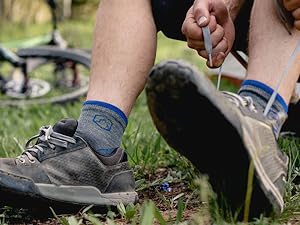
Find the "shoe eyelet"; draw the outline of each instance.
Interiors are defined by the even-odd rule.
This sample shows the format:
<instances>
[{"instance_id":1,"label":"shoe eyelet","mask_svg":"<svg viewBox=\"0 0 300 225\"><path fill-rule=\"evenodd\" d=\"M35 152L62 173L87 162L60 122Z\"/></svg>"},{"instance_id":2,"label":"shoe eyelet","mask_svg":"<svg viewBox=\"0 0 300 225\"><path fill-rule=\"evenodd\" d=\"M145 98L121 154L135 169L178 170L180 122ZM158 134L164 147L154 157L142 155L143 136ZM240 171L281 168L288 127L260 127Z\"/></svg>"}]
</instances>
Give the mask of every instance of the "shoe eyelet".
<instances>
[{"instance_id":1,"label":"shoe eyelet","mask_svg":"<svg viewBox=\"0 0 300 225\"><path fill-rule=\"evenodd\" d=\"M34 164L36 161L34 158L33 160L29 160L30 163Z\"/></svg>"},{"instance_id":2,"label":"shoe eyelet","mask_svg":"<svg viewBox=\"0 0 300 225\"><path fill-rule=\"evenodd\" d=\"M25 159L21 158L18 158L19 162L23 164L25 163Z\"/></svg>"}]
</instances>

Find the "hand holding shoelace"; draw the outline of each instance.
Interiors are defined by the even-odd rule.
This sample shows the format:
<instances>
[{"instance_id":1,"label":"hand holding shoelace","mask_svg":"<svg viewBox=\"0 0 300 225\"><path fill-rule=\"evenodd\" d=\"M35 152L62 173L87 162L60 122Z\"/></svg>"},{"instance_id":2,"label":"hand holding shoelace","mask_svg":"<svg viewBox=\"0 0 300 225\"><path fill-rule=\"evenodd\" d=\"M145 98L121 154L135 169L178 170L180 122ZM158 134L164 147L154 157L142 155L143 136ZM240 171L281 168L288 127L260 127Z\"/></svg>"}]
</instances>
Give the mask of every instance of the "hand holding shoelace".
<instances>
[{"instance_id":1,"label":"hand holding shoelace","mask_svg":"<svg viewBox=\"0 0 300 225\"><path fill-rule=\"evenodd\" d=\"M197 51L199 55L209 60L209 55L205 49L204 40L202 30L200 27L208 26L211 34L212 50L212 66L207 60L207 66L214 68L219 67L223 62L230 51L232 47L234 40L235 32L234 25L224 1L220 0L208 1L210 0L196 0L193 5L188 11L186 15L185 21L183 22L182 29L183 34L186 36L188 46L193 49Z\"/></svg>"}]
</instances>

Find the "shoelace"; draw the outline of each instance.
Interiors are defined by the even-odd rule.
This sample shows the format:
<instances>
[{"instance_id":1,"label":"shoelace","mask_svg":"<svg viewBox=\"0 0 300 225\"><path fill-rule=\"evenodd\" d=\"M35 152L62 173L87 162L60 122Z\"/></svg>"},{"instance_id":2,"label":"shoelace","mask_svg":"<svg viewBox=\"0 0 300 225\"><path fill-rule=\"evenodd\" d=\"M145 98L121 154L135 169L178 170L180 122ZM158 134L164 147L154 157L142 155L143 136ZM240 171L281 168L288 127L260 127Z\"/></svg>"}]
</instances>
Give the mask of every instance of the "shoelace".
<instances>
[{"instance_id":1,"label":"shoelace","mask_svg":"<svg viewBox=\"0 0 300 225\"><path fill-rule=\"evenodd\" d=\"M40 132L39 133L28 140L25 146L25 149L21 155L15 158L20 161L18 162L25 163L25 159L28 158L29 162L34 163L35 163L36 159L37 158L33 156L38 154L38 152L44 152L44 148L47 147L53 149L57 146L59 146L65 148L67 147L68 143L73 143L74 145L77 141L73 138L69 136L64 135L60 133L54 132L52 126L48 125L49 126L44 126L40 128ZM30 144L34 139L38 139L37 144L31 145Z\"/></svg>"},{"instance_id":2,"label":"shoelace","mask_svg":"<svg viewBox=\"0 0 300 225\"><path fill-rule=\"evenodd\" d=\"M255 106L252 98L248 96L241 96L237 94L231 92L225 91L220 92L230 101L237 105L238 106L242 105L243 107L247 107L250 111L255 112L257 112L257 110Z\"/></svg>"},{"instance_id":3,"label":"shoelace","mask_svg":"<svg viewBox=\"0 0 300 225\"><path fill-rule=\"evenodd\" d=\"M253 99L249 96L241 96L237 94L231 92L225 91L221 91L221 94L227 99L238 107L242 106L247 108L251 111L255 113L259 112L258 111L258 110L254 103ZM285 120L286 116L286 114L281 112L279 113L278 113L271 111L267 116L268 120L271 122L273 131L276 137L278 138L279 136L280 129L282 125Z\"/></svg>"},{"instance_id":4,"label":"shoelace","mask_svg":"<svg viewBox=\"0 0 300 225\"><path fill-rule=\"evenodd\" d=\"M208 25L206 26L201 28L203 33L204 42L205 48L208 54L208 57L210 66L212 66L212 43L210 35L210 31ZM222 71L222 64L219 68L218 77L217 86L217 90L219 90L221 81Z\"/></svg>"}]
</instances>

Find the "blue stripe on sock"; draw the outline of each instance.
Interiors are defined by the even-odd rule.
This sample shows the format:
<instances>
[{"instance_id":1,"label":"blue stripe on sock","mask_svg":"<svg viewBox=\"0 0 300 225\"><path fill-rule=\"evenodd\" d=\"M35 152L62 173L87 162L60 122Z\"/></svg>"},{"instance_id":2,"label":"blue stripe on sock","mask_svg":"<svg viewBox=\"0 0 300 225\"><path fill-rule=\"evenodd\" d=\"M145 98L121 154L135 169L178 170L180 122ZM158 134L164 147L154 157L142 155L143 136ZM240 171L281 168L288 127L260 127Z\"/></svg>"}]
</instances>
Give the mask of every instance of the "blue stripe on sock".
<instances>
[{"instance_id":1,"label":"blue stripe on sock","mask_svg":"<svg viewBox=\"0 0 300 225\"><path fill-rule=\"evenodd\" d=\"M272 88L266 85L265 84L255 80L245 80L244 82L243 80L242 86L245 85L250 85L256 87L257 87L263 90L269 94L270 94L271 96L274 91ZM282 97L277 92L276 99L280 104L281 104L285 111L286 112L288 112L288 106Z\"/></svg>"},{"instance_id":2,"label":"blue stripe on sock","mask_svg":"<svg viewBox=\"0 0 300 225\"><path fill-rule=\"evenodd\" d=\"M97 152L101 155L106 156L110 156L114 154L112 153L115 153L117 149L118 148L110 148L108 149L96 149Z\"/></svg>"},{"instance_id":3,"label":"blue stripe on sock","mask_svg":"<svg viewBox=\"0 0 300 225\"><path fill-rule=\"evenodd\" d=\"M107 108L115 112L116 113L125 121L126 125L128 124L128 120L126 116L123 111L122 111L118 108L115 106L108 103L103 102L94 100L88 100L83 103L83 105L95 105Z\"/></svg>"}]
</instances>

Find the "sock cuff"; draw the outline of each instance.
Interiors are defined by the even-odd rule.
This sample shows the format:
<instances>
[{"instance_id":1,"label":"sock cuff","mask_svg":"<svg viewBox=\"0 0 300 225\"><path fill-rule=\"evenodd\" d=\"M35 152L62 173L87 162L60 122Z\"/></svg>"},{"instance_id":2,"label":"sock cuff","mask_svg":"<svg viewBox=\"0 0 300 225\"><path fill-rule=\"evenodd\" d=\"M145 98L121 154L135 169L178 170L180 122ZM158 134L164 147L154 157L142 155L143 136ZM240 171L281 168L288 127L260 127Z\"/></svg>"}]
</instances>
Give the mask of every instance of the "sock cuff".
<instances>
[{"instance_id":1,"label":"sock cuff","mask_svg":"<svg viewBox=\"0 0 300 225\"><path fill-rule=\"evenodd\" d=\"M103 107L108 109L111 110L117 114L124 120L125 124L126 127L128 123L128 119L124 112L117 107L111 104L105 102L93 100L88 100L83 103L83 106L89 105L93 105Z\"/></svg>"},{"instance_id":2,"label":"sock cuff","mask_svg":"<svg viewBox=\"0 0 300 225\"><path fill-rule=\"evenodd\" d=\"M239 91L239 93L246 91L252 91L254 90L263 97L267 99L266 100L267 102L273 93L275 91L270 87L263 83L255 80L244 80ZM287 114L288 111L288 106L287 104L282 97L282 96L277 93L275 100L275 106L277 101L277 105L278 103Z\"/></svg>"}]
</instances>

